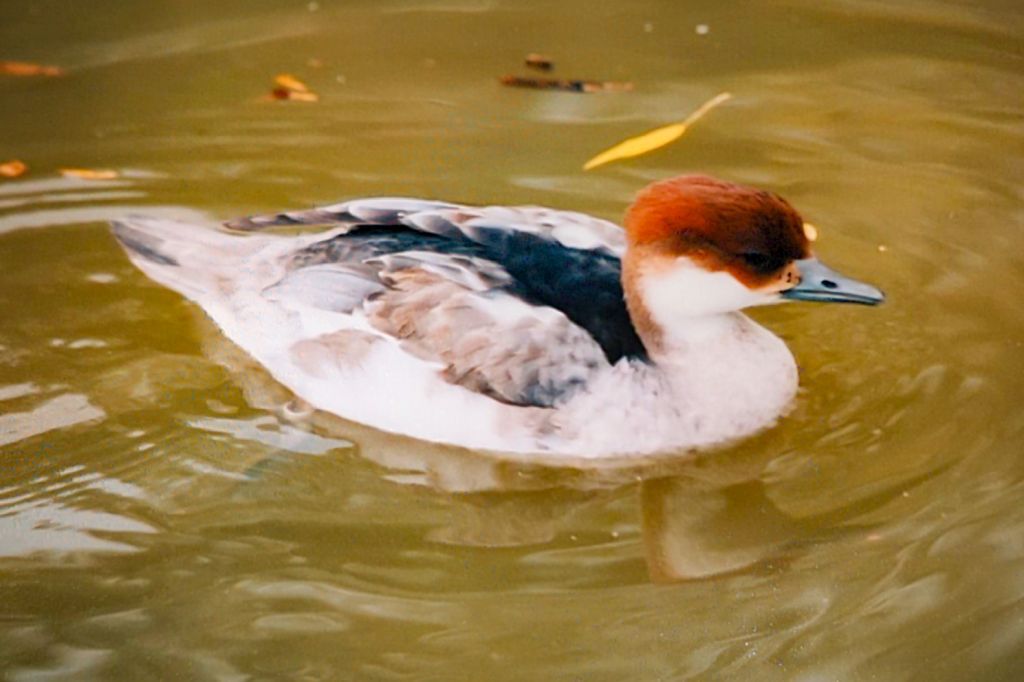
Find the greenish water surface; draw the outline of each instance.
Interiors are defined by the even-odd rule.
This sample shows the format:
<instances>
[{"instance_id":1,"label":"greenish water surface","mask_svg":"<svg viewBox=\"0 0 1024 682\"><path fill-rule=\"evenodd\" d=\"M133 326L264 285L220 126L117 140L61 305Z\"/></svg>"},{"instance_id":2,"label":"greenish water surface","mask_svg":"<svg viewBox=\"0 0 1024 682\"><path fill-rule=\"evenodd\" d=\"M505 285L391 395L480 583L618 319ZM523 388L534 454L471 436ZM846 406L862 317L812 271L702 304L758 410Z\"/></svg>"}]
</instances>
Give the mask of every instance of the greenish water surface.
<instances>
[{"instance_id":1,"label":"greenish water surface","mask_svg":"<svg viewBox=\"0 0 1024 682\"><path fill-rule=\"evenodd\" d=\"M0 185L0 679L311 680L1024 680L1024 237L1024 10L1017 1L858 0L749 2L251 1L9 0L0 5L0 58L61 65L65 78L0 78L0 161L21 158L31 170ZM104 223L130 212L213 218L319 204L362 195L415 195L482 203L540 203L618 219L634 192L649 181L692 170L770 188L786 196L820 231L818 254L840 270L882 286L890 300L880 309L795 304L754 313L787 340L800 361L804 387L794 412L771 431L717 453L587 470L517 464L397 438L320 415L295 414L289 395L220 336L199 310L131 268ZM620 139L676 121L722 90L735 95L670 148L585 174L581 163ZM586 95L504 88L496 82L535 50L552 56L560 76L634 82L634 92ZM263 101L276 73L294 73L321 96L315 104ZM119 178L91 181L60 177L59 167L115 168Z\"/></svg>"}]
</instances>

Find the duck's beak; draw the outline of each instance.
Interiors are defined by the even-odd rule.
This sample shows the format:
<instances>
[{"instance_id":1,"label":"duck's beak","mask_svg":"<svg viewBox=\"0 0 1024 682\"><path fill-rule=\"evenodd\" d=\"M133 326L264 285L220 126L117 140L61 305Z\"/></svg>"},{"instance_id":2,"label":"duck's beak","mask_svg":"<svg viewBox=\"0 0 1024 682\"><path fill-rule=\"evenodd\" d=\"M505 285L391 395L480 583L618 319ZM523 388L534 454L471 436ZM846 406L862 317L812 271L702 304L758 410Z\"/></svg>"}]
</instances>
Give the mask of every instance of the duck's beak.
<instances>
[{"instance_id":1,"label":"duck's beak","mask_svg":"<svg viewBox=\"0 0 1024 682\"><path fill-rule=\"evenodd\" d=\"M877 305L884 301L884 293L875 287L844 276L830 269L814 257L795 261L801 275L801 280L798 285L781 293L783 299L828 302L858 303L868 305Z\"/></svg>"}]
</instances>

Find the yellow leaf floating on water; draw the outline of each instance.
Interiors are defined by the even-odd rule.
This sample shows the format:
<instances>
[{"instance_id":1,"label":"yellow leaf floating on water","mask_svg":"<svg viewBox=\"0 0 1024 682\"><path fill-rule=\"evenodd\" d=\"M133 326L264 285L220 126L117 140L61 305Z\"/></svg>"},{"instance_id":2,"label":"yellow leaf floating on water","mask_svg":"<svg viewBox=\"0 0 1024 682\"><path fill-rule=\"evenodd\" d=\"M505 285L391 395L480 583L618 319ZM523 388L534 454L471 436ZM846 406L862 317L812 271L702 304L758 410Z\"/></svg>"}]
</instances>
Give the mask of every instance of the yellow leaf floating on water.
<instances>
[{"instance_id":1,"label":"yellow leaf floating on water","mask_svg":"<svg viewBox=\"0 0 1024 682\"><path fill-rule=\"evenodd\" d=\"M11 178L15 178L24 174L28 169L27 165L23 162L17 159L14 159L0 164L0 177Z\"/></svg>"},{"instance_id":2,"label":"yellow leaf floating on water","mask_svg":"<svg viewBox=\"0 0 1024 682\"><path fill-rule=\"evenodd\" d=\"M669 144L680 138L686 132L687 128L697 121L712 109L733 97L730 93L725 92L717 95L705 103L683 121L656 129L636 137L630 138L604 151L592 158L584 164L583 169L589 170L614 161L637 156L650 152Z\"/></svg>"},{"instance_id":3,"label":"yellow leaf floating on water","mask_svg":"<svg viewBox=\"0 0 1024 682\"><path fill-rule=\"evenodd\" d=\"M60 168L59 172L61 176L86 180L107 180L119 178L119 174L116 170L106 169L61 168Z\"/></svg>"}]
</instances>

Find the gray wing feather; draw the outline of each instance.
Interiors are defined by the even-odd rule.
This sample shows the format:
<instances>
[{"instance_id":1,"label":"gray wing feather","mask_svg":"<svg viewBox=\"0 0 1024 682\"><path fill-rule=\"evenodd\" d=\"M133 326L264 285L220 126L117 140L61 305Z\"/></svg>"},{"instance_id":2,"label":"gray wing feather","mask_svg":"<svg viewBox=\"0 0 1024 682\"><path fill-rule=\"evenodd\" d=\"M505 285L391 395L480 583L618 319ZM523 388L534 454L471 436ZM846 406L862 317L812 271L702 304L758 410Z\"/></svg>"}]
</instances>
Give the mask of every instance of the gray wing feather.
<instances>
[{"instance_id":1,"label":"gray wing feather","mask_svg":"<svg viewBox=\"0 0 1024 682\"><path fill-rule=\"evenodd\" d=\"M533 305L500 290L467 287L432 270L415 267L404 267L381 275L390 284L385 291L373 297L365 308L371 324L402 341L405 347L414 354L444 364L444 377L449 381L508 403L548 407L562 402L584 386L595 371L609 366L601 348L587 332L574 324L560 312L551 308Z\"/></svg>"},{"instance_id":2,"label":"gray wing feather","mask_svg":"<svg viewBox=\"0 0 1024 682\"><path fill-rule=\"evenodd\" d=\"M377 276L375 268L357 263L345 264L330 263L305 267L291 271L277 283L263 291L263 296L270 300L303 305L334 312L349 313L362 306L367 298L385 290L385 285Z\"/></svg>"},{"instance_id":3,"label":"gray wing feather","mask_svg":"<svg viewBox=\"0 0 1024 682\"><path fill-rule=\"evenodd\" d=\"M474 257L431 252L410 250L371 258L364 261L368 265L381 266L377 276L386 281L390 281L395 273L410 269L418 269L435 275L471 291L484 291L507 285L512 279L506 270L494 262Z\"/></svg>"},{"instance_id":4,"label":"gray wing feather","mask_svg":"<svg viewBox=\"0 0 1024 682\"><path fill-rule=\"evenodd\" d=\"M594 372L609 365L595 339L555 308L533 305L500 288L511 278L499 264L474 257L421 251L403 251L355 261L314 264L291 269L278 283L264 290L263 295L290 307L302 305L340 313L361 313L379 331L399 340L409 353L443 366L443 377L450 382L510 404L550 407L562 402L586 384Z\"/></svg>"},{"instance_id":5,"label":"gray wing feather","mask_svg":"<svg viewBox=\"0 0 1024 682\"><path fill-rule=\"evenodd\" d=\"M526 232L550 238L565 246L581 249L599 249L621 257L625 249L625 239L622 230L613 223L584 214L535 206L495 206L477 207L430 200L403 198L363 198L308 210L247 217L226 222L225 226L233 230L253 231L286 226L313 226L362 227L374 225L402 225L418 231L446 236L461 234L479 242L482 228Z\"/></svg>"}]
</instances>

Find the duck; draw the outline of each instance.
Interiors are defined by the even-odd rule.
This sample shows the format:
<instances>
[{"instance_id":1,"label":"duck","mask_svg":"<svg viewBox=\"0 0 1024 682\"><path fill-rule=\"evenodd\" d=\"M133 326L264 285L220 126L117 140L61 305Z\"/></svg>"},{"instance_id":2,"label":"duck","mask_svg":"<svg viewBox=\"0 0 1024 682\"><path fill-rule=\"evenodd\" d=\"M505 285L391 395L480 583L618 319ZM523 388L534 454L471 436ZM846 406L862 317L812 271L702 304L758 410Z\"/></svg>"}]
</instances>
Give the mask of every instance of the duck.
<instances>
[{"instance_id":1,"label":"duck","mask_svg":"<svg viewBox=\"0 0 1024 682\"><path fill-rule=\"evenodd\" d=\"M812 252L813 229L787 201L775 193L702 175L683 175L654 182L640 191L626 212L623 226L578 212L535 206L475 206L429 199L394 197L358 198L316 208L240 218L215 226L135 215L112 222L114 236L143 274L199 305L226 336L306 404L348 420L417 439L495 453L559 455L596 458L695 451L729 444L773 426L792 406L800 382L795 358L782 340L742 312L750 307L798 301L876 305L885 299L880 289L830 270Z\"/></svg>"}]
</instances>

